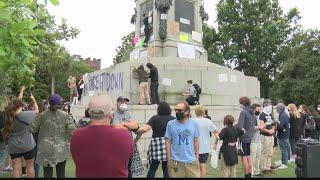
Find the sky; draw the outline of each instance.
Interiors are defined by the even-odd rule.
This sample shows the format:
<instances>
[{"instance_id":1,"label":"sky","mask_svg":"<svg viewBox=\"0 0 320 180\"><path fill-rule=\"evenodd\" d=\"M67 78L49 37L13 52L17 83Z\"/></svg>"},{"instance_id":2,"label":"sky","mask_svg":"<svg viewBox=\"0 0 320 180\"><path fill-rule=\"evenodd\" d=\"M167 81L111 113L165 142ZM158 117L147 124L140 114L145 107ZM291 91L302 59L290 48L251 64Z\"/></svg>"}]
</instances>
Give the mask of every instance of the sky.
<instances>
[{"instance_id":1,"label":"sky","mask_svg":"<svg viewBox=\"0 0 320 180\"><path fill-rule=\"evenodd\" d=\"M84 58L90 57L102 59L102 69L111 65L116 54L116 48L122 43L121 38L133 31L135 27L130 22L131 17L134 13L135 4L134 0L59 0L60 4L56 7L48 3L48 8L51 14L54 15L59 23L62 17L67 20L68 25L79 28L81 32L76 39L62 43L68 50L72 54L80 55ZM300 24L306 29L320 29L320 20L318 19L320 16L320 0L280 0L280 4L284 11L287 12L292 8L297 7L302 17ZM213 27L217 27L216 18L216 5L219 0L204 0L205 9L209 15L209 19L208 23Z\"/></svg>"}]
</instances>

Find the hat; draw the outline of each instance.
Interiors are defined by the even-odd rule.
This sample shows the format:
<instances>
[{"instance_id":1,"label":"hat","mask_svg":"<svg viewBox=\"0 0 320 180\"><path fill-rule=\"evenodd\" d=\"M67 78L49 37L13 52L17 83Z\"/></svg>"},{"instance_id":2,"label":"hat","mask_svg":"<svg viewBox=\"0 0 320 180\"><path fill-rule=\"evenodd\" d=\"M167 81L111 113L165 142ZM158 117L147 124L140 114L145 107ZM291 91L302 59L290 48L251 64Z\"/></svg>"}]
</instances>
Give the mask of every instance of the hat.
<instances>
[{"instance_id":1,"label":"hat","mask_svg":"<svg viewBox=\"0 0 320 180\"><path fill-rule=\"evenodd\" d=\"M49 99L49 104L53 106L57 106L62 104L62 97L58 94L53 94L55 95L51 95Z\"/></svg>"},{"instance_id":2,"label":"hat","mask_svg":"<svg viewBox=\"0 0 320 180\"><path fill-rule=\"evenodd\" d=\"M273 102L269 99L265 99L263 102L263 107L265 107L272 103Z\"/></svg>"},{"instance_id":3,"label":"hat","mask_svg":"<svg viewBox=\"0 0 320 180\"><path fill-rule=\"evenodd\" d=\"M275 108L277 109L277 111L281 112L285 110L285 105L282 103L278 103L280 104L277 104Z\"/></svg>"},{"instance_id":4,"label":"hat","mask_svg":"<svg viewBox=\"0 0 320 180\"><path fill-rule=\"evenodd\" d=\"M129 102L129 99L123 96L119 96L117 99L117 103L118 102L126 101Z\"/></svg>"},{"instance_id":5,"label":"hat","mask_svg":"<svg viewBox=\"0 0 320 180\"><path fill-rule=\"evenodd\" d=\"M100 96L93 96L90 101L89 104L89 113L91 118L94 119L103 119L108 115L109 115L112 110L112 104L111 97L107 95L104 95Z\"/></svg>"}]
</instances>

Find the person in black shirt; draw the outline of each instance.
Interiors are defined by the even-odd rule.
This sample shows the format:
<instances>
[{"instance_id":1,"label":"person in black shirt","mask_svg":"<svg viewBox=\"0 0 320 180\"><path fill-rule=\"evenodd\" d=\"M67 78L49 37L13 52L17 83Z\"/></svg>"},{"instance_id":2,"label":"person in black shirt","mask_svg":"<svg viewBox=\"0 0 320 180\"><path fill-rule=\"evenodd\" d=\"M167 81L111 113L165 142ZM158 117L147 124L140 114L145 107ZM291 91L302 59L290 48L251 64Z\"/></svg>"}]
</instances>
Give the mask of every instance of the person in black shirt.
<instances>
[{"instance_id":1,"label":"person in black shirt","mask_svg":"<svg viewBox=\"0 0 320 180\"><path fill-rule=\"evenodd\" d=\"M293 161L296 157L297 152L296 151L296 147L295 149L296 144L301 137L302 133L302 125L301 114L299 113L295 104L290 104L288 105L290 120L290 143L292 155L292 157Z\"/></svg>"},{"instance_id":2,"label":"person in black shirt","mask_svg":"<svg viewBox=\"0 0 320 180\"><path fill-rule=\"evenodd\" d=\"M144 42L143 47L147 47L148 45L148 41L149 43L151 33L152 27L149 22L149 18L147 13L144 13L143 18L143 22L145 27L144 28L145 38Z\"/></svg>"},{"instance_id":3,"label":"person in black shirt","mask_svg":"<svg viewBox=\"0 0 320 180\"><path fill-rule=\"evenodd\" d=\"M275 128L276 124L273 116L272 115L273 107L272 109L272 104L270 100L265 100L263 103L263 111L260 115L259 118L260 122L264 127L261 131L261 142L262 146L261 157L261 162L260 162L262 173L266 174L270 173L273 174L276 172L271 169L271 165L273 153L274 138L273 135L275 134L276 130Z\"/></svg>"},{"instance_id":4,"label":"person in black shirt","mask_svg":"<svg viewBox=\"0 0 320 180\"><path fill-rule=\"evenodd\" d=\"M153 64L149 63L146 64L146 65L150 70L150 75L149 77L151 80L150 90L151 94L151 104L159 104L160 100L159 102L158 86L159 88L159 79L158 70Z\"/></svg>"},{"instance_id":5,"label":"person in black shirt","mask_svg":"<svg viewBox=\"0 0 320 180\"><path fill-rule=\"evenodd\" d=\"M152 129L153 132L151 141L148 152L148 164L150 165L149 170L147 176L147 178L154 178L161 159L162 163L162 167L164 178L168 178L169 177L166 158L165 153L165 135L167 124L170 121L176 119L175 117L171 116L171 109L168 103L164 102L160 102L157 111L157 115L153 116L147 123L144 127L139 128L139 129L136 133L141 136L141 134L145 133ZM158 155L155 158L154 154ZM159 154L161 154L161 157L159 157ZM154 149L153 147L158 147Z\"/></svg>"},{"instance_id":6,"label":"person in black shirt","mask_svg":"<svg viewBox=\"0 0 320 180\"><path fill-rule=\"evenodd\" d=\"M241 129L235 126L233 126L234 121L234 117L230 115L228 115L224 117L224 124L225 128L222 129L219 135L220 140L224 141L220 149L221 168L221 175L224 177L236 177L236 164L238 164L238 155L236 145L238 138L244 134L243 128Z\"/></svg>"}]
</instances>

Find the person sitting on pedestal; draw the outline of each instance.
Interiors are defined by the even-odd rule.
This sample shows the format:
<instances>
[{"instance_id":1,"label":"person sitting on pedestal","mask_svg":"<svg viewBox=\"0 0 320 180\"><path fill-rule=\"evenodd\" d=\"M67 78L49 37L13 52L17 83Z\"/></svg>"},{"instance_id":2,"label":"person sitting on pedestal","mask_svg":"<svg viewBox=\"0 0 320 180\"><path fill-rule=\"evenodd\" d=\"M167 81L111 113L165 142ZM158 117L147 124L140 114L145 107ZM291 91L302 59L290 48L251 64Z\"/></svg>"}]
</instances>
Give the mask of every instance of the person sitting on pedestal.
<instances>
[{"instance_id":1,"label":"person sitting on pedestal","mask_svg":"<svg viewBox=\"0 0 320 180\"><path fill-rule=\"evenodd\" d=\"M189 105L195 105L199 104L199 99L197 97L197 92L192 80L188 80L187 83L189 85L189 89L188 92L184 92L183 95L187 97L186 100L187 101Z\"/></svg>"}]
</instances>

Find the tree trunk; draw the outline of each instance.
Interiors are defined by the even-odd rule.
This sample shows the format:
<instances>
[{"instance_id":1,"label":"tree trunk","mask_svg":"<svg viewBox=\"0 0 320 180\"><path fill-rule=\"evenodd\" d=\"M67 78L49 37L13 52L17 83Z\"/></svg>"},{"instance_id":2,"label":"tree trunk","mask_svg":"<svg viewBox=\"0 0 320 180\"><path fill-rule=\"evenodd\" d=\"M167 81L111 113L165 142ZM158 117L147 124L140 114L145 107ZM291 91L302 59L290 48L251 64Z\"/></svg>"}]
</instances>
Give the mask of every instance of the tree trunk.
<instances>
[{"instance_id":1,"label":"tree trunk","mask_svg":"<svg viewBox=\"0 0 320 180\"><path fill-rule=\"evenodd\" d=\"M51 78L51 93L52 95L55 94L55 77L52 73Z\"/></svg>"}]
</instances>

